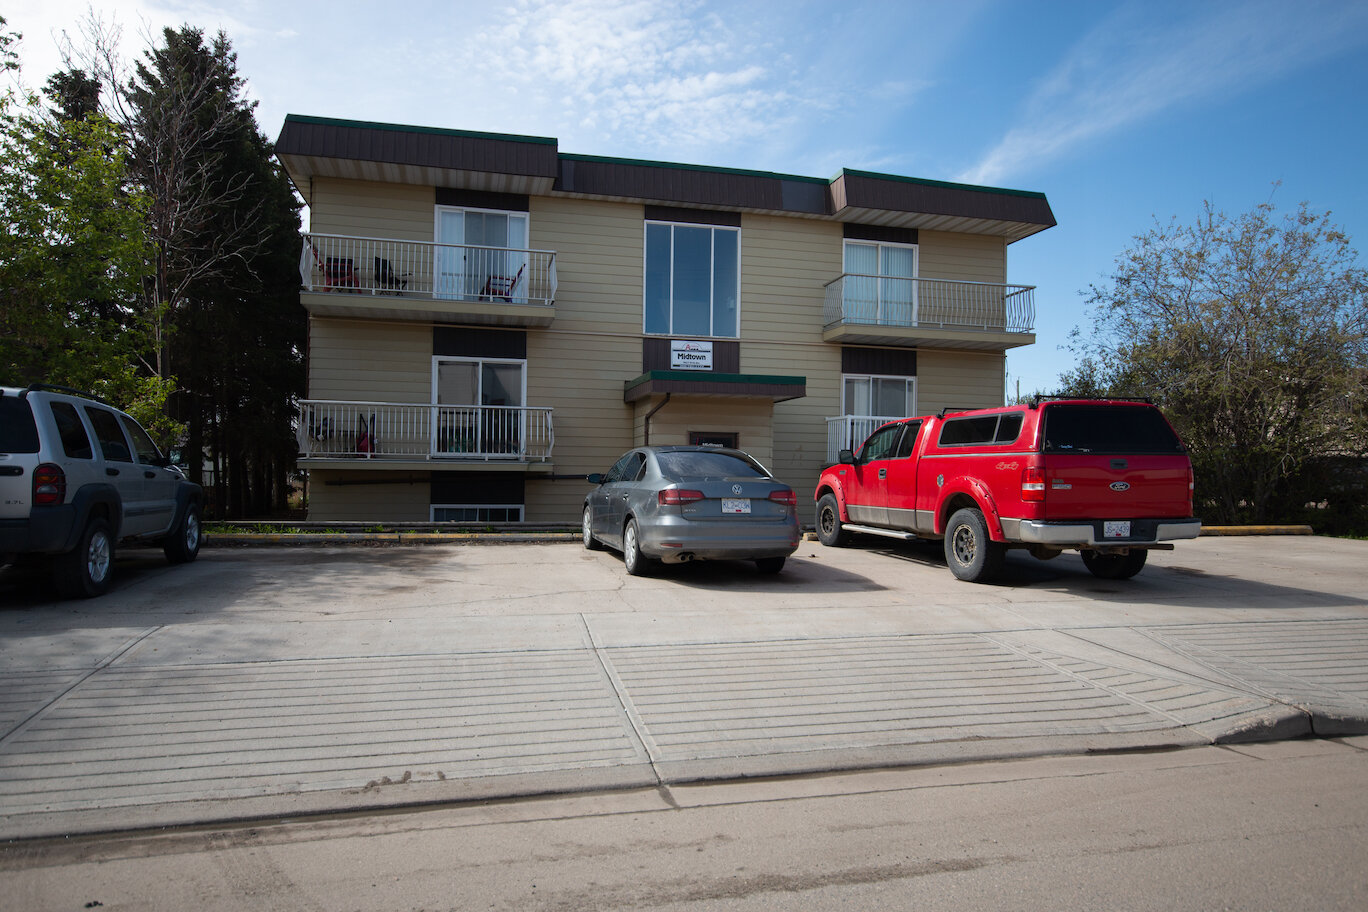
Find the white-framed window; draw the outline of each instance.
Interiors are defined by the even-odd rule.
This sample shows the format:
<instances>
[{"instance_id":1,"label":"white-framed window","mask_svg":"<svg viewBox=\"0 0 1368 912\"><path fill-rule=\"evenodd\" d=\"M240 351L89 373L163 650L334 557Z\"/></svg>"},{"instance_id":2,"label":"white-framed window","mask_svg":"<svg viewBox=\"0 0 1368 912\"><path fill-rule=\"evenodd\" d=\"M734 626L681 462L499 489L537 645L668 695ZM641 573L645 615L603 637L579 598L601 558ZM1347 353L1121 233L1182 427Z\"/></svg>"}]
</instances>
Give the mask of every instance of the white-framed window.
<instances>
[{"instance_id":1,"label":"white-framed window","mask_svg":"<svg viewBox=\"0 0 1368 912\"><path fill-rule=\"evenodd\" d=\"M843 375L843 414L851 416L876 416L882 418L900 418L914 415L916 407L916 378L902 376L854 375Z\"/></svg>"},{"instance_id":2,"label":"white-framed window","mask_svg":"<svg viewBox=\"0 0 1368 912\"><path fill-rule=\"evenodd\" d=\"M915 325L917 317L918 246L846 239L844 247L844 270L846 274L845 301L847 309L877 323L887 325Z\"/></svg>"},{"instance_id":3,"label":"white-framed window","mask_svg":"<svg viewBox=\"0 0 1368 912\"><path fill-rule=\"evenodd\" d=\"M669 222L646 221L645 229L644 332L648 334L737 338L739 334L740 228Z\"/></svg>"},{"instance_id":4,"label":"white-framed window","mask_svg":"<svg viewBox=\"0 0 1368 912\"><path fill-rule=\"evenodd\" d=\"M435 240L439 245L434 262L434 295L446 298L483 298L504 300L525 298L528 280L528 213L520 212L437 206L435 218Z\"/></svg>"},{"instance_id":5,"label":"white-framed window","mask_svg":"<svg viewBox=\"0 0 1368 912\"><path fill-rule=\"evenodd\" d=\"M430 509L430 517L432 522L523 522L524 504L499 504L495 505L483 504L447 504L439 505L433 504Z\"/></svg>"},{"instance_id":6,"label":"white-framed window","mask_svg":"<svg viewBox=\"0 0 1368 912\"><path fill-rule=\"evenodd\" d=\"M464 357L439 355L433 357L432 400L434 407L432 450L440 455L481 454L503 456L522 455L525 437L526 360Z\"/></svg>"}]
</instances>

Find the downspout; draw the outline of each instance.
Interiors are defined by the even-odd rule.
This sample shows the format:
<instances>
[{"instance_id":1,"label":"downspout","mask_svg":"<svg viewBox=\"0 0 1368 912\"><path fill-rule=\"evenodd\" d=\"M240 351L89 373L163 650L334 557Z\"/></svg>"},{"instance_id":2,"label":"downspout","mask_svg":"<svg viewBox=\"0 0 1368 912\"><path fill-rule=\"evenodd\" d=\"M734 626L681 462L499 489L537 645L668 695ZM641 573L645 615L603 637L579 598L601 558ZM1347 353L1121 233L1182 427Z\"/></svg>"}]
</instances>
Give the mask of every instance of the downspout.
<instances>
[{"instance_id":1,"label":"downspout","mask_svg":"<svg viewBox=\"0 0 1368 912\"><path fill-rule=\"evenodd\" d=\"M650 446L650 422L652 417L666 405L670 401L672 394L667 392L663 400L646 414L644 420L644 445Z\"/></svg>"}]
</instances>

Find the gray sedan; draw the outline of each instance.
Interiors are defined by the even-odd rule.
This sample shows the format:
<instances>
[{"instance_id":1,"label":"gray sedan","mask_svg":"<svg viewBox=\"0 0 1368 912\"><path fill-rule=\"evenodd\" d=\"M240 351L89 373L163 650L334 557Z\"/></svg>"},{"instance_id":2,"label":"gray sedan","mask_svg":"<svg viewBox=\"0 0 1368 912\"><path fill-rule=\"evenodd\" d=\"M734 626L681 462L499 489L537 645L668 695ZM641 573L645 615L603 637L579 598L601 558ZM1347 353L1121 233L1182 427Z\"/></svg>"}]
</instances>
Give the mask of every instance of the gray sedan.
<instances>
[{"instance_id":1,"label":"gray sedan","mask_svg":"<svg viewBox=\"0 0 1368 912\"><path fill-rule=\"evenodd\" d=\"M741 450L698 446L652 446L635 448L620 458L606 474L590 474L587 479L597 487L585 498L582 525L584 547L595 550L607 545L622 551L627 571L633 575L649 573L658 562L673 563L707 559L754 560L762 573L778 573L800 542L794 489L772 477L766 469Z\"/></svg>"}]
</instances>

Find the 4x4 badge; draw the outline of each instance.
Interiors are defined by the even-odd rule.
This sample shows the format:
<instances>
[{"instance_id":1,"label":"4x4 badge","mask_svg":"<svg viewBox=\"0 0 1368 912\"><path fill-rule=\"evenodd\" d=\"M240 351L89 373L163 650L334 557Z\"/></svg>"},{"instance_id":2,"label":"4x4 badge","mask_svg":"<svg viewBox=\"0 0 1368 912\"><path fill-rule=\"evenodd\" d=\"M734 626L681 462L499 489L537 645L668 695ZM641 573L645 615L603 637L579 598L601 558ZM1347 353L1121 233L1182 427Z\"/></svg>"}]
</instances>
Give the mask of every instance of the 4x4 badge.
<instances>
[{"instance_id":1,"label":"4x4 badge","mask_svg":"<svg viewBox=\"0 0 1368 912\"><path fill-rule=\"evenodd\" d=\"M1119 481L1118 482L1114 482L1109 486L1113 491L1122 492L1129 490L1130 486L1127 482Z\"/></svg>"}]
</instances>

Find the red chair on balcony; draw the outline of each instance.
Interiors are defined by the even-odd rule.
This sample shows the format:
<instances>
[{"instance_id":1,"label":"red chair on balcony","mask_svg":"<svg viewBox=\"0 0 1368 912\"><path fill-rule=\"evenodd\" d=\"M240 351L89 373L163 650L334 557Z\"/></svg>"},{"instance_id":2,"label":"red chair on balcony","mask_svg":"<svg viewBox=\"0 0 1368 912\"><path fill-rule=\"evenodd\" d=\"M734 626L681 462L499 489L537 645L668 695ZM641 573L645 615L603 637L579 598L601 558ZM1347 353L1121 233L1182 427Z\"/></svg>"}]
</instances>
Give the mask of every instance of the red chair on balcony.
<instances>
[{"instance_id":1,"label":"red chair on balcony","mask_svg":"<svg viewBox=\"0 0 1368 912\"><path fill-rule=\"evenodd\" d=\"M520 266L516 274L511 277L506 276L490 275L487 279L481 293L482 296L492 298L498 297L507 302L511 302L513 298L513 293L521 278L526 267L526 262Z\"/></svg>"},{"instance_id":2,"label":"red chair on balcony","mask_svg":"<svg viewBox=\"0 0 1368 912\"><path fill-rule=\"evenodd\" d=\"M354 260L350 258L336 257L322 257L310 241L309 246L322 279L325 290L347 290L353 293L359 293L360 283L355 271Z\"/></svg>"}]
</instances>

